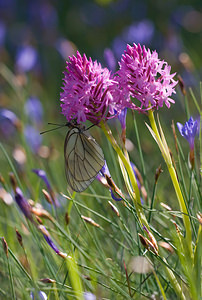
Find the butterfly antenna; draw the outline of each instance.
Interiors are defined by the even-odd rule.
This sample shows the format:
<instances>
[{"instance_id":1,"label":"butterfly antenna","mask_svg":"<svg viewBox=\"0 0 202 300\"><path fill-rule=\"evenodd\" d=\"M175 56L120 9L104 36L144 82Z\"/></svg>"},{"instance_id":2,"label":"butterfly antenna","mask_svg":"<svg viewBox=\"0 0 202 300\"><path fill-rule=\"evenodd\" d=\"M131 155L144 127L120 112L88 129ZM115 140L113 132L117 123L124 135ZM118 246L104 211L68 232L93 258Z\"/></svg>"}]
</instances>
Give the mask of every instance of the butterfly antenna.
<instances>
[{"instance_id":1,"label":"butterfly antenna","mask_svg":"<svg viewBox=\"0 0 202 300\"><path fill-rule=\"evenodd\" d=\"M59 124L52 123L48 123L48 125L54 125L58 127L54 128L40 132L41 135L45 133L53 131L66 126L66 124L61 125Z\"/></svg>"},{"instance_id":2,"label":"butterfly antenna","mask_svg":"<svg viewBox=\"0 0 202 300\"><path fill-rule=\"evenodd\" d=\"M92 125L85 129L86 130L88 130L98 124L92 124Z\"/></svg>"}]
</instances>

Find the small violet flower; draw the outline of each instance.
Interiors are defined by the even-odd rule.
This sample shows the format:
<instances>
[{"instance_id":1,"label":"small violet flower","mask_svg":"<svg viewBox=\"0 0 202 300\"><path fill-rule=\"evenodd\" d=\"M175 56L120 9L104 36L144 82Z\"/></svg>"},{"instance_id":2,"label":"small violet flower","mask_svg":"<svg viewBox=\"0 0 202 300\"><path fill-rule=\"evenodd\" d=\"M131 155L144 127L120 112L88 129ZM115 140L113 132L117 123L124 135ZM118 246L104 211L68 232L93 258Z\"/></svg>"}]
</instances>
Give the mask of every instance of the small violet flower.
<instances>
[{"instance_id":1,"label":"small violet flower","mask_svg":"<svg viewBox=\"0 0 202 300\"><path fill-rule=\"evenodd\" d=\"M52 191L51 186L48 179L45 171L40 169L32 169L33 172L39 177L43 180L47 187L50 192L51 189Z\"/></svg>"},{"instance_id":2,"label":"small violet flower","mask_svg":"<svg viewBox=\"0 0 202 300\"><path fill-rule=\"evenodd\" d=\"M186 121L184 126L180 123L178 121L177 126L181 135L189 142L190 148L190 149L194 149L194 143L195 137L198 133L198 123L197 119L195 122L194 120L191 116L187 123Z\"/></svg>"},{"instance_id":3,"label":"small violet flower","mask_svg":"<svg viewBox=\"0 0 202 300\"><path fill-rule=\"evenodd\" d=\"M25 45L27 46L23 46L18 49L16 57L16 66L18 71L23 72L27 72L31 70L36 66L37 62L38 56L37 52L35 48L29 45Z\"/></svg>"},{"instance_id":4,"label":"small violet flower","mask_svg":"<svg viewBox=\"0 0 202 300\"><path fill-rule=\"evenodd\" d=\"M107 47L104 51L104 58L106 62L108 69L114 72L116 68L116 64L117 64L114 54L112 50L108 48Z\"/></svg>"},{"instance_id":5,"label":"small violet flower","mask_svg":"<svg viewBox=\"0 0 202 300\"><path fill-rule=\"evenodd\" d=\"M123 108L125 109L121 110L120 115L119 113L118 118L119 120L121 125L122 131L121 137L124 145L125 145L126 139L126 120L127 112L127 108Z\"/></svg>"},{"instance_id":6,"label":"small violet flower","mask_svg":"<svg viewBox=\"0 0 202 300\"><path fill-rule=\"evenodd\" d=\"M87 300L96 300L96 296L90 292L84 292L84 299Z\"/></svg>"},{"instance_id":7,"label":"small violet flower","mask_svg":"<svg viewBox=\"0 0 202 300\"><path fill-rule=\"evenodd\" d=\"M46 185L48 190L50 194L51 199L54 205L58 206L59 205L58 200L56 197L54 192L52 188L48 179L45 171L41 169L32 169L33 172L39 177L43 180Z\"/></svg>"},{"instance_id":8,"label":"small violet flower","mask_svg":"<svg viewBox=\"0 0 202 300\"><path fill-rule=\"evenodd\" d=\"M23 194L20 188L18 187L16 187L15 192L15 200L20 209L25 216L27 218L32 221L33 221L31 207L30 205L23 195Z\"/></svg>"},{"instance_id":9,"label":"small violet flower","mask_svg":"<svg viewBox=\"0 0 202 300\"><path fill-rule=\"evenodd\" d=\"M40 147L42 142L42 138L38 130L33 127L34 126L28 125L27 125L24 130L24 133L26 141L33 153L37 153Z\"/></svg>"},{"instance_id":10,"label":"small violet flower","mask_svg":"<svg viewBox=\"0 0 202 300\"><path fill-rule=\"evenodd\" d=\"M38 299L43 300L47 300L48 298L45 292L41 291L38 292L37 296L37 298L31 290L30 297L32 300Z\"/></svg>"},{"instance_id":11,"label":"small violet flower","mask_svg":"<svg viewBox=\"0 0 202 300\"><path fill-rule=\"evenodd\" d=\"M127 49L122 56L121 62L119 62L120 69L116 73L114 80L118 81L118 84L116 92L113 96L119 99L119 103L124 101L126 106L138 111L144 112L150 109L157 109L165 104L169 109L170 103L174 103L174 100L169 97L175 92L174 88L177 83L173 78L175 74L170 74L171 67L166 62L159 59L156 51L151 52L149 48L148 51L144 46L133 44L133 46L127 45ZM139 104L135 104L135 99L141 103Z\"/></svg>"},{"instance_id":12,"label":"small violet flower","mask_svg":"<svg viewBox=\"0 0 202 300\"><path fill-rule=\"evenodd\" d=\"M51 238L49 233L45 227L46 226L40 225L38 227L39 229L42 233L45 239L48 244L55 252L55 253L64 258L68 255L67 254L60 251L54 243L52 239Z\"/></svg>"},{"instance_id":13,"label":"small violet flower","mask_svg":"<svg viewBox=\"0 0 202 300\"><path fill-rule=\"evenodd\" d=\"M126 130L126 120L127 112L127 108L123 108L125 109L121 110L120 115L119 113L118 118L119 120L121 125L122 131L125 130Z\"/></svg>"},{"instance_id":14,"label":"small violet flower","mask_svg":"<svg viewBox=\"0 0 202 300\"><path fill-rule=\"evenodd\" d=\"M125 41L129 42L127 43L131 43L133 42L142 44L143 43L147 44L150 43L153 37L155 31L154 24L151 20L147 19L144 19L139 22L135 22L125 29L124 30L122 35Z\"/></svg>"},{"instance_id":15,"label":"small violet flower","mask_svg":"<svg viewBox=\"0 0 202 300\"><path fill-rule=\"evenodd\" d=\"M25 106L25 110L26 114L29 118L32 121L38 124L39 123L41 123L43 114L43 108L41 103L39 99L35 97L31 97L26 101Z\"/></svg>"},{"instance_id":16,"label":"small violet flower","mask_svg":"<svg viewBox=\"0 0 202 300\"><path fill-rule=\"evenodd\" d=\"M82 56L77 50L77 55L70 57L66 67L64 81L63 91L60 95L62 114L66 117L67 121L76 120L78 124L87 120L91 121L92 123L97 124L102 120L106 120L118 116L115 110L116 100L117 99L112 97L112 91L114 88L114 81L109 70L106 68L102 68L101 64L96 61L92 61L91 57L88 60L85 54Z\"/></svg>"},{"instance_id":17,"label":"small violet flower","mask_svg":"<svg viewBox=\"0 0 202 300\"><path fill-rule=\"evenodd\" d=\"M2 135L6 137L12 135L16 128L20 128L20 122L16 115L11 111L3 108L4 109L0 109L0 133L4 134Z\"/></svg>"}]
</instances>

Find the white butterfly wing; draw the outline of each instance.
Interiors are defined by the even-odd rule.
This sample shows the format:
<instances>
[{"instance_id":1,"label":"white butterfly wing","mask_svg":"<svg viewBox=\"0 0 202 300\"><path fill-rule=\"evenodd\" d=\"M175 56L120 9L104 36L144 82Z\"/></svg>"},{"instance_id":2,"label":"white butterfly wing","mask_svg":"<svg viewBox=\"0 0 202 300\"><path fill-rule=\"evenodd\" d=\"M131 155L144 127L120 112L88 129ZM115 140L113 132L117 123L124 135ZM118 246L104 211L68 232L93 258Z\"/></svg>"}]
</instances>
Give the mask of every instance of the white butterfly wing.
<instances>
[{"instance_id":1,"label":"white butterfly wing","mask_svg":"<svg viewBox=\"0 0 202 300\"><path fill-rule=\"evenodd\" d=\"M77 128L72 128L68 133L66 137L64 146L65 168L66 176L69 186L75 191L80 192L86 189L95 178L100 170L104 164L104 155L102 150L100 147L90 134L86 131L82 131Z\"/></svg>"}]
</instances>

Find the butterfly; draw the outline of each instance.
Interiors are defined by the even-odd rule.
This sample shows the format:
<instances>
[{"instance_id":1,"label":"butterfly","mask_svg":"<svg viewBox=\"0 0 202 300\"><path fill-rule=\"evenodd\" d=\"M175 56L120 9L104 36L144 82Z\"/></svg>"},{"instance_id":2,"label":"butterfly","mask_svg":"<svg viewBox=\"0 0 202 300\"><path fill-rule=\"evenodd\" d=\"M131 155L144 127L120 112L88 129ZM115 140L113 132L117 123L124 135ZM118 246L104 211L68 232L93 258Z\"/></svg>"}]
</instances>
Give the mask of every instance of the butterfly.
<instances>
[{"instance_id":1,"label":"butterfly","mask_svg":"<svg viewBox=\"0 0 202 300\"><path fill-rule=\"evenodd\" d=\"M101 148L95 140L89 133L85 128L78 125L74 125L70 123L66 123L70 128L66 136L64 146L65 172L67 181L72 190L77 192L81 192L85 190L91 183L95 178L105 163L104 156L103 152Z\"/></svg>"},{"instance_id":2,"label":"butterfly","mask_svg":"<svg viewBox=\"0 0 202 300\"><path fill-rule=\"evenodd\" d=\"M84 126L76 124L72 121L62 125L51 123L47 123L51 125L56 125L59 127L41 132L41 134L55 130L62 127L66 126L70 128L66 136L64 146L65 172L67 181L72 190L77 192L81 192L85 190L95 178L104 165L105 161L103 152L101 148L92 136L89 134L88 129L94 125L90 126L87 130Z\"/></svg>"}]
</instances>

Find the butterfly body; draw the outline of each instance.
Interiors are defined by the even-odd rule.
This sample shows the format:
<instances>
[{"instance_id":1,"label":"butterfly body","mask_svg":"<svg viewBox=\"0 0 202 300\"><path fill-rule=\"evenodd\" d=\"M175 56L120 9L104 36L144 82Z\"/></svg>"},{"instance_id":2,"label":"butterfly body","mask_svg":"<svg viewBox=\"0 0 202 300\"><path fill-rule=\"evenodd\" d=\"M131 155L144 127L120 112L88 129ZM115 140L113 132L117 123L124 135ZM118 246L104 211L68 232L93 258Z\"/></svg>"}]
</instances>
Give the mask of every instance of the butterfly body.
<instances>
[{"instance_id":1,"label":"butterfly body","mask_svg":"<svg viewBox=\"0 0 202 300\"><path fill-rule=\"evenodd\" d=\"M66 123L70 128L66 136L64 146L65 170L67 181L70 186L73 190L77 192L81 192L86 189L95 178L103 166L104 164L104 155L102 150L95 140L84 127L80 127L77 125Z\"/></svg>"}]
</instances>

